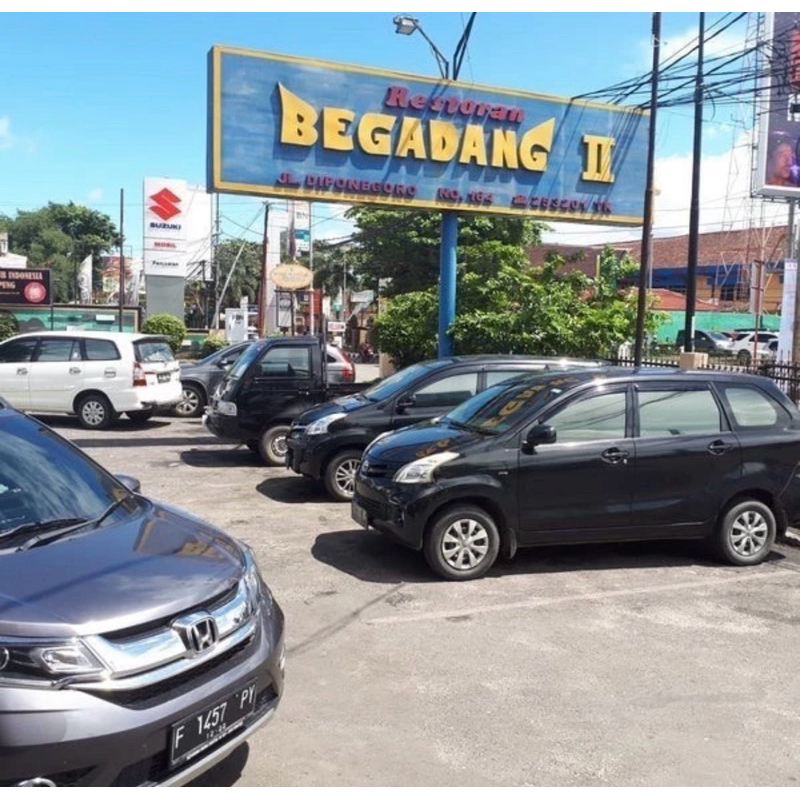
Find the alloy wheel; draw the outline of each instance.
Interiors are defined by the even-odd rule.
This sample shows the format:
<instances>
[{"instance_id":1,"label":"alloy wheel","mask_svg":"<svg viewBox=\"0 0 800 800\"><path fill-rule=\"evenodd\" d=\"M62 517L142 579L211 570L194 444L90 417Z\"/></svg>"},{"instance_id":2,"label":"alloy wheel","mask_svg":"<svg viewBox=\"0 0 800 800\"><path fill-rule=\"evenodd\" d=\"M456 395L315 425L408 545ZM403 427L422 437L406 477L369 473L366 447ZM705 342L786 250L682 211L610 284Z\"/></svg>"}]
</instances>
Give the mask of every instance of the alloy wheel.
<instances>
[{"instance_id":1,"label":"alloy wheel","mask_svg":"<svg viewBox=\"0 0 800 800\"><path fill-rule=\"evenodd\" d=\"M200 405L200 397L196 390L189 388L183 388L182 397L176 406L176 410L179 415L188 417L195 415Z\"/></svg>"},{"instance_id":2,"label":"alloy wheel","mask_svg":"<svg viewBox=\"0 0 800 800\"><path fill-rule=\"evenodd\" d=\"M354 495L355 487L355 481L360 463L359 459L352 458L342 461L338 466L334 475L334 480L341 493L350 496Z\"/></svg>"}]
</instances>

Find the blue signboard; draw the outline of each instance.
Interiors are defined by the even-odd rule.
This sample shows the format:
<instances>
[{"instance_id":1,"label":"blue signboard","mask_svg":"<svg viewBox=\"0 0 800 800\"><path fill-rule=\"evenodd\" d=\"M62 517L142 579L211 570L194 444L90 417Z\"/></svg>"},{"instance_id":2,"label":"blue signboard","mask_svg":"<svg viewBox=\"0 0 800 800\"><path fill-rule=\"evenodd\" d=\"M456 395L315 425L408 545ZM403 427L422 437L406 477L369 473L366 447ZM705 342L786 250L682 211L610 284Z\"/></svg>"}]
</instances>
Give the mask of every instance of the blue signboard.
<instances>
[{"instance_id":1,"label":"blue signboard","mask_svg":"<svg viewBox=\"0 0 800 800\"><path fill-rule=\"evenodd\" d=\"M332 202L369 203L399 207L520 215L604 224L641 225L645 179L648 115L640 110L467 84L280 55L215 46L210 53L210 107L209 190Z\"/></svg>"}]
</instances>

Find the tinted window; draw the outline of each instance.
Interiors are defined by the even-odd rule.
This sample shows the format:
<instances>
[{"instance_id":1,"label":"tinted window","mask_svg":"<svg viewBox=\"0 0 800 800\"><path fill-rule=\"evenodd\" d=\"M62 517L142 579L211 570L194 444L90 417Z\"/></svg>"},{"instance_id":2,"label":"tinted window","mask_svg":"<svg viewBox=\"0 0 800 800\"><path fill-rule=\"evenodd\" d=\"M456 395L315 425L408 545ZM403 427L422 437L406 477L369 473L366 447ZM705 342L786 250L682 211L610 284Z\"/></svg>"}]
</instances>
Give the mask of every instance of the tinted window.
<instances>
[{"instance_id":1,"label":"tinted window","mask_svg":"<svg viewBox=\"0 0 800 800\"><path fill-rule=\"evenodd\" d=\"M771 428L788 422L790 417L787 411L779 406L774 400L758 389L749 387L725 387L724 392L732 411L736 425L745 428Z\"/></svg>"},{"instance_id":2,"label":"tinted window","mask_svg":"<svg viewBox=\"0 0 800 800\"><path fill-rule=\"evenodd\" d=\"M228 378L234 382L241 378L258 356L261 351L261 347L258 342L254 342L249 345L231 369Z\"/></svg>"},{"instance_id":3,"label":"tinted window","mask_svg":"<svg viewBox=\"0 0 800 800\"><path fill-rule=\"evenodd\" d=\"M308 347L288 347L278 346L268 350L259 363L261 377L296 378L306 379L310 377L310 353Z\"/></svg>"},{"instance_id":4,"label":"tinted window","mask_svg":"<svg viewBox=\"0 0 800 800\"><path fill-rule=\"evenodd\" d=\"M73 360L80 360L80 346L78 340L66 339L42 339L40 348L36 358L36 362L65 362Z\"/></svg>"},{"instance_id":5,"label":"tinted window","mask_svg":"<svg viewBox=\"0 0 800 800\"><path fill-rule=\"evenodd\" d=\"M478 374L474 372L447 376L419 388L414 392L415 404L418 408L433 407L445 407L452 408L476 395Z\"/></svg>"},{"instance_id":6,"label":"tinted window","mask_svg":"<svg viewBox=\"0 0 800 800\"><path fill-rule=\"evenodd\" d=\"M718 433L723 429L720 410L711 391L707 389L697 390L651 390L643 389L638 392L640 437L661 437L699 434Z\"/></svg>"},{"instance_id":7,"label":"tinted window","mask_svg":"<svg viewBox=\"0 0 800 800\"><path fill-rule=\"evenodd\" d=\"M143 363L152 363L173 361L174 357L173 353L168 343L157 340L141 340L134 343L134 350L136 361Z\"/></svg>"},{"instance_id":8,"label":"tinted window","mask_svg":"<svg viewBox=\"0 0 800 800\"><path fill-rule=\"evenodd\" d=\"M506 380L522 377L535 371L542 371L546 368L544 366L538 367L538 366L533 369L523 371L519 370L515 371L509 370L487 371L485 374L486 388L490 388L496 384Z\"/></svg>"},{"instance_id":9,"label":"tinted window","mask_svg":"<svg viewBox=\"0 0 800 800\"><path fill-rule=\"evenodd\" d=\"M10 342L0 346L0 363L11 363L30 362L37 345L37 339L23 339Z\"/></svg>"},{"instance_id":10,"label":"tinted window","mask_svg":"<svg viewBox=\"0 0 800 800\"><path fill-rule=\"evenodd\" d=\"M587 442L609 439L621 439L625 437L626 417L626 392L621 392L595 394L575 400L544 421L556 429L556 443Z\"/></svg>"},{"instance_id":11,"label":"tinted window","mask_svg":"<svg viewBox=\"0 0 800 800\"><path fill-rule=\"evenodd\" d=\"M85 339L84 344L86 359L91 361L102 360L119 360L120 356L116 346L113 341L96 339Z\"/></svg>"},{"instance_id":12,"label":"tinted window","mask_svg":"<svg viewBox=\"0 0 800 800\"><path fill-rule=\"evenodd\" d=\"M388 398L397 391L399 391L409 386L422 376L431 371L432 367L426 364L415 364L400 371L386 378L362 394L366 397L378 402Z\"/></svg>"}]
</instances>

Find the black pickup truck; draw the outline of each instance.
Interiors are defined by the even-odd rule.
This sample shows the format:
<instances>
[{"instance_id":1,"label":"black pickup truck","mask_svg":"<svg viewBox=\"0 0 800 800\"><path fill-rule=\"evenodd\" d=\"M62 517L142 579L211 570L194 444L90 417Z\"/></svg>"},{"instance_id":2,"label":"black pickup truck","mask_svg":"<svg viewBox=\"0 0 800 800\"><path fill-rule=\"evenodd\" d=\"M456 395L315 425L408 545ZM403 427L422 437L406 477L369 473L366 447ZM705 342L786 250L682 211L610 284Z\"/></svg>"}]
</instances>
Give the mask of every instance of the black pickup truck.
<instances>
[{"instance_id":1,"label":"black pickup truck","mask_svg":"<svg viewBox=\"0 0 800 800\"><path fill-rule=\"evenodd\" d=\"M284 466L286 458L286 439L293 419L313 406L363 389L368 384L328 384L325 353L320 339L311 336L269 338L255 341L242 355L227 375L221 387L211 400L203 421L210 432L221 438L244 443L271 466Z\"/></svg>"}]
</instances>

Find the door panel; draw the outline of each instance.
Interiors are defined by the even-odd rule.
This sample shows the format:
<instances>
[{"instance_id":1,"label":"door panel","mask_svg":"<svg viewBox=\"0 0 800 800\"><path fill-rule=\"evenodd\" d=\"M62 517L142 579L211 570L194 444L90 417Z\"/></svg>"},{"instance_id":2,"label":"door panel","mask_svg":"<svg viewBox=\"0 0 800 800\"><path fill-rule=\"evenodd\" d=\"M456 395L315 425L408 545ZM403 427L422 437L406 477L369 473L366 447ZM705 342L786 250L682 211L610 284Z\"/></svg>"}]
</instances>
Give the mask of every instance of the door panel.
<instances>
[{"instance_id":1,"label":"door panel","mask_svg":"<svg viewBox=\"0 0 800 800\"><path fill-rule=\"evenodd\" d=\"M424 421L443 415L477 393L478 381L478 370L453 373L420 383L411 389L405 396L413 398L414 404L405 408L398 408L395 401L395 411L392 416L392 428L398 428Z\"/></svg>"},{"instance_id":2,"label":"door panel","mask_svg":"<svg viewBox=\"0 0 800 800\"><path fill-rule=\"evenodd\" d=\"M539 445L530 453L521 448L519 456L519 474L520 544L587 538L593 529L625 528L629 525L632 499L632 469L633 443L628 434L627 392L624 387L616 391L593 390L576 398L540 421L555 428L557 438L555 444Z\"/></svg>"},{"instance_id":3,"label":"door panel","mask_svg":"<svg viewBox=\"0 0 800 800\"><path fill-rule=\"evenodd\" d=\"M40 411L72 411L71 401L83 382L83 367L79 341L73 338L42 338L39 349L30 367L30 376L29 380L31 408Z\"/></svg>"},{"instance_id":4,"label":"door panel","mask_svg":"<svg viewBox=\"0 0 800 800\"><path fill-rule=\"evenodd\" d=\"M726 419L709 385L688 386L684 383L640 386L637 392L638 436L635 441L635 482L633 506L634 523L646 529L648 534L655 536L664 535L663 526L699 526L717 516L723 499L738 482L741 472L741 457L738 439L728 428Z\"/></svg>"},{"instance_id":5,"label":"door panel","mask_svg":"<svg viewBox=\"0 0 800 800\"><path fill-rule=\"evenodd\" d=\"M38 343L38 338L21 339L6 343L0 346L0 395L10 404L22 410L30 409L30 402L29 379L31 360L34 354Z\"/></svg>"}]
</instances>

